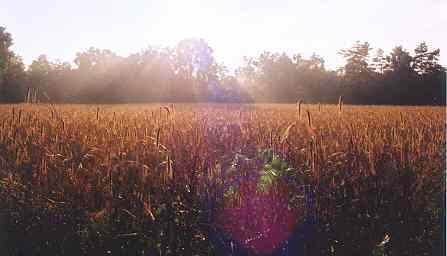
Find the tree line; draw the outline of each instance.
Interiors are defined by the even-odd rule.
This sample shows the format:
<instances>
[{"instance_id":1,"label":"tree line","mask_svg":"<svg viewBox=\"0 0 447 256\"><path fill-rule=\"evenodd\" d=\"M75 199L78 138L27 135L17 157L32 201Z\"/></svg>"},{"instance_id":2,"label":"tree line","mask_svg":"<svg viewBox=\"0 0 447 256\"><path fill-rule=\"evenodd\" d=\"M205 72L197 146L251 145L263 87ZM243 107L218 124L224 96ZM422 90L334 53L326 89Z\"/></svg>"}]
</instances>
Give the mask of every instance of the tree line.
<instances>
[{"instance_id":1,"label":"tree line","mask_svg":"<svg viewBox=\"0 0 447 256\"><path fill-rule=\"evenodd\" d=\"M346 64L338 70L328 70L322 57L316 54L306 58L299 54L291 56L284 53L264 52L255 57L245 57L242 65L233 73L214 57L212 48L202 39L184 39L174 47L151 47L125 57L120 56L109 50L93 48L77 53L73 63L48 60L45 55L41 55L26 68L19 56L11 50L13 39L4 27L0 27L0 102L100 103L163 102L295 102L300 99L310 103L336 103L341 95L345 98L345 102L355 104L377 104L446 105L446 75L445 68L439 64L440 49L430 49L427 43L422 42L411 52L398 45L387 53L380 49L374 49L366 42L355 42L350 48L340 50L339 54L346 60Z\"/></svg>"}]
</instances>

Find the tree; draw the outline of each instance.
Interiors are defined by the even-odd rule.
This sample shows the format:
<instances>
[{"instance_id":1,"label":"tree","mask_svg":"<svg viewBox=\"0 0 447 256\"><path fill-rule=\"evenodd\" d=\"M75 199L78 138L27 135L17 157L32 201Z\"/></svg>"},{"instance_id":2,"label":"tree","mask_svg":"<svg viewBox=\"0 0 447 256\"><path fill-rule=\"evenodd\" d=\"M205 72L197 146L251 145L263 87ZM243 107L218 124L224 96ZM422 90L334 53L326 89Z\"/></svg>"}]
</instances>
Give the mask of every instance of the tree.
<instances>
[{"instance_id":1,"label":"tree","mask_svg":"<svg viewBox=\"0 0 447 256\"><path fill-rule=\"evenodd\" d=\"M36 61L35 59L29 67L28 70L29 77L33 83L32 86L36 88L42 88L46 87L46 80L47 80L52 68L50 63L48 60L46 55L40 55Z\"/></svg>"},{"instance_id":2,"label":"tree","mask_svg":"<svg viewBox=\"0 0 447 256\"><path fill-rule=\"evenodd\" d=\"M394 72L394 73L402 76L403 77L407 77L410 75L414 74L414 70L412 64L413 57L412 57L408 51L404 50L402 46L398 46L394 48L393 48L390 54L391 55L386 56L386 61L385 68L389 71Z\"/></svg>"},{"instance_id":3,"label":"tree","mask_svg":"<svg viewBox=\"0 0 447 256\"><path fill-rule=\"evenodd\" d=\"M372 57L372 62L370 66L370 69L376 73L379 74L383 74L385 70L385 61L386 59L384 55L384 51L380 48L378 49L377 49L373 58Z\"/></svg>"},{"instance_id":4,"label":"tree","mask_svg":"<svg viewBox=\"0 0 447 256\"><path fill-rule=\"evenodd\" d=\"M252 99L248 92L247 92L246 88L243 87L240 82L236 77L231 75L228 75L220 79L220 83L223 91L223 95L222 96L219 100L223 102L252 102Z\"/></svg>"},{"instance_id":5,"label":"tree","mask_svg":"<svg viewBox=\"0 0 447 256\"><path fill-rule=\"evenodd\" d=\"M91 47L85 52L77 53L74 61L78 68L76 71L79 92L78 97L83 98L83 100L88 102L93 101L97 101L102 102L110 100L111 92L115 90L114 86L118 84L117 82L120 78L121 70L118 68L124 59L107 49L103 50Z\"/></svg>"},{"instance_id":6,"label":"tree","mask_svg":"<svg viewBox=\"0 0 447 256\"><path fill-rule=\"evenodd\" d=\"M37 60L34 60L28 68L27 72L28 82L27 84L29 88L38 89L38 99L47 101L56 102L66 101L75 97L73 92L78 84L76 82L73 78L73 71L70 64L66 62L56 61L53 62L49 61L46 55L40 55Z\"/></svg>"},{"instance_id":7,"label":"tree","mask_svg":"<svg viewBox=\"0 0 447 256\"><path fill-rule=\"evenodd\" d=\"M396 47L387 55L379 48L370 59L371 48L367 42L356 42L350 49L343 49L338 52L347 61L339 74L325 69L325 60L315 53L306 59L301 54L290 55L278 52L263 52L257 56L244 58L244 63L232 75L225 66L214 58L212 48L202 39L186 39L181 41L173 48L150 47L140 52L124 57L119 56L111 51L92 47L83 52L77 53L73 68L67 62L51 61L44 55L39 56L29 67L26 72L20 57L14 54L11 49L13 42L11 34L0 26L0 101L18 102L24 99L24 85L30 88L38 88L40 100L48 98L51 102L121 103L130 102L193 102L197 101L224 102L256 101L261 102L295 102L301 99L308 103L336 103L341 95L351 104L445 104L445 68L438 64L440 49L431 50L425 42L419 44L414 51L414 56L400 46Z\"/></svg>"},{"instance_id":8,"label":"tree","mask_svg":"<svg viewBox=\"0 0 447 256\"><path fill-rule=\"evenodd\" d=\"M243 61L244 59L243 65L242 65L235 70L235 77L238 82L252 98L253 100L257 98L258 94L259 88L257 85L259 73L256 69L255 61L254 58L250 57L244 56Z\"/></svg>"},{"instance_id":9,"label":"tree","mask_svg":"<svg viewBox=\"0 0 447 256\"><path fill-rule=\"evenodd\" d=\"M2 27L0 27L0 83L2 82L10 61L11 56L12 52L8 48L12 46L12 37L10 33L6 32L6 28Z\"/></svg>"},{"instance_id":10,"label":"tree","mask_svg":"<svg viewBox=\"0 0 447 256\"><path fill-rule=\"evenodd\" d=\"M361 43L358 41L349 49L342 49L339 53L342 57L346 59L346 63L343 69L344 77L348 80L354 82L363 82L367 80L371 77L371 70L368 64L368 59L370 50L371 50L370 46L368 42Z\"/></svg>"},{"instance_id":11,"label":"tree","mask_svg":"<svg viewBox=\"0 0 447 256\"><path fill-rule=\"evenodd\" d=\"M422 42L414 49L415 55L413 58L412 69L421 75L425 75L446 70L438 63L440 55L440 49L436 49L430 52L426 43Z\"/></svg>"},{"instance_id":12,"label":"tree","mask_svg":"<svg viewBox=\"0 0 447 256\"><path fill-rule=\"evenodd\" d=\"M21 58L14 53L10 48L13 44L12 37L10 33L6 32L6 28L0 26L0 101L19 101L23 100L23 86L25 78L24 66Z\"/></svg>"},{"instance_id":13,"label":"tree","mask_svg":"<svg viewBox=\"0 0 447 256\"><path fill-rule=\"evenodd\" d=\"M186 39L179 42L175 50L175 61L176 59L175 71L184 82L185 85L189 85L192 92L192 97L200 101L206 101L209 96L209 84L218 76L212 68L211 68L215 60L213 56L213 49L202 39Z\"/></svg>"},{"instance_id":14,"label":"tree","mask_svg":"<svg viewBox=\"0 0 447 256\"><path fill-rule=\"evenodd\" d=\"M249 92L257 101L281 101L281 99L288 100L296 95L295 85L293 80L296 66L290 58L284 53L279 53L263 52L256 58L246 58L244 66L239 69L237 73L240 81L242 81Z\"/></svg>"}]
</instances>

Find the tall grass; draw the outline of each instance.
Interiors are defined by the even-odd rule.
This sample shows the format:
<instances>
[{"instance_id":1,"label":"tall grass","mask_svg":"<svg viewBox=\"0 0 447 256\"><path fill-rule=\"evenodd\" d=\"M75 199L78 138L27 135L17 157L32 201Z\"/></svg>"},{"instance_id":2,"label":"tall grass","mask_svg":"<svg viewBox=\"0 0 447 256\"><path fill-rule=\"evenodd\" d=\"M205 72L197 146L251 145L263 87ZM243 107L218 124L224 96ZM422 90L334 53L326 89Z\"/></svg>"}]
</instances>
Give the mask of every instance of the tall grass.
<instances>
[{"instance_id":1,"label":"tall grass","mask_svg":"<svg viewBox=\"0 0 447 256\"><path fill-rule=\"evenodd\" d=\"M126 105L112 106L24 104L0 106L0 191L3 223L7 234L8 255L149 255L218 255L219 250L210 239L210 234L224 225L250 230L251 221L243 222L230 217L222 224L219 213L231 209L241 209L253 193L257 195L256 186L249 182L234 193L232 204L225 200L225 184L237 177L257 177L264 164L253 160L240 164L234 177L230 175L231 165L238 154L254 159L257 153L269 149L292 168L305 184L315 188L317 221L315 239L306 242L307 255L369 255L387 235L390 239L386 246L387 253L394 255L419 255L436 253L441 246L439 240L442 230L439 223L443 212L445 163L445 120L443 108L417 107L401 107L343 106L343 116L335 114L342 111L342 97L337 105L320 106L298 103L298 120L304 108L307 112L307 121L297 123L296 106L260 105ZM276 197L284 194L284 183L280 182L270 191L269 201L286 203ZM295 185L287 185L287 195L297 195ZM274 211L264 211L267 217L275 221ZM291 211L297 220L303 220L300 211ZM263 203L266 198L255 196Z\"/></svg>"}]
</instances>

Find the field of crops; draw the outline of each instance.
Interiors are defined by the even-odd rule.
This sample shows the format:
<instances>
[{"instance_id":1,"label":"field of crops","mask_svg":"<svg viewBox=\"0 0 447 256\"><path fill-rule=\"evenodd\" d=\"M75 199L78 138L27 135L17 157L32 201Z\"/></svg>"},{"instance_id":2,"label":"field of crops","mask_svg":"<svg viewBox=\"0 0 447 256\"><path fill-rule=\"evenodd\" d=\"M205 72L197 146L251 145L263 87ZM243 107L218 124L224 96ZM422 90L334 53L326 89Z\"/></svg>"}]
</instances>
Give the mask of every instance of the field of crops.
<instances>
[{"instance_id":1,"label":"field of crops","mask_svg":"<svg viewBox=\"0 0 447 256\"><path fill-rule=\"evenodd\" d=\"M231 255L383 255L437 255L445 245L442 238L445 215L445 184L446 148L445 107L403 107L331 105L224 105L190 104L128 105L66 105L22 104L23 105L0 105L0 245L1 255Z\"/></svg>"}]
</instances>

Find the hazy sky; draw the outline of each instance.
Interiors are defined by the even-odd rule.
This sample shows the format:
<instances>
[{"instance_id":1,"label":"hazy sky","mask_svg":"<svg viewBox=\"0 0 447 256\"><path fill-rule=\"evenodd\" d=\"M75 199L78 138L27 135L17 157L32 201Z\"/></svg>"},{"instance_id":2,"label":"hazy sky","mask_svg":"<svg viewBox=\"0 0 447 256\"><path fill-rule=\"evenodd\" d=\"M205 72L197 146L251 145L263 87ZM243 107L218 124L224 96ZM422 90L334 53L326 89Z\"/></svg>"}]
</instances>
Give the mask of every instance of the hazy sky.
<instances>
[{"instance_id":1,"label":"hazy sky","mask_svg":"<svg viewBox=\"0 0 447 256\"><path fill-rule=\"evenodd\" d=\"M28 64L41 54L46 54L52 60L73 61L76 52L83 51L92 46L111 50L123 56L143 49L150 45L173 46L181 39L192 37L204 38L215 51L216 58L231 68L241 65L244 56L254 56L265 50L292 53L301 53L306 57L314 52L324 57L327 67L336 68L343 63L337 53L339 49L349 47L357 40L368 41L372 47L389 51L393 46L402 45L411 52L419 41L425 41L432 47L441 49L441 64L447 67L447 13L447 0L337 0L292 1L288 0L243 0L206 1L190 0L143 1L85 0L70 1L44 0L37 1L5 0L0 6L0 26L6 26L8 31L12 33L15 44L13 48Z\"/></svg>"}]
</instances>

